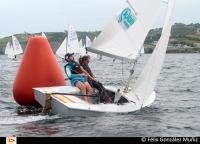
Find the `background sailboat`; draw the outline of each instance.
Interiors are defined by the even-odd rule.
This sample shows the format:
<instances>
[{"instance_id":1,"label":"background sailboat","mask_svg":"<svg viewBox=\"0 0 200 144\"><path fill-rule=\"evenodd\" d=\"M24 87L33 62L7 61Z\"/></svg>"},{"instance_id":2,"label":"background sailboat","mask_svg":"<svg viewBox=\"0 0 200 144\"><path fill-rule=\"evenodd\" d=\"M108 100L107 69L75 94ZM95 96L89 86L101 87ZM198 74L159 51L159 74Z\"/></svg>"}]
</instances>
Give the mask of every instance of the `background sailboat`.
<instances>
[{"instance_id":1,"label":"background sailboat","mask_svg":"<svg viewBox=\"0 0 200 144\"><path fill-rule=\"evenodd\" d=\"M19 42L15 36L13 34L12 39L14 51L14 55L18 55L23 53L23 50Z\"/></svg>"},{"instance_id":2,"label":"background sailboat","mask_svg":"<svg viewBox=\"0 0 200 144\"><path fill-rule=\"evenodd\" d=\"M91 39L87 36L86 37L86 48L89 47L91 47L92 43ZM93 53L92 53L88 51L87 54L92 58L97 58L97 54Z\"/></svg>"},{"instance_id":3,"label":"background sailboat","mask_svg":"<svg viewBox=\"0 0 200 144\"><path fill-rule=\"evenodd\" d=\"M42 32L42 36L46 38L47 38L47 37L44 32Z\"/></svg>"},{"instance_id":4,"label":"background sailboat","mask_svg":"<svg viewBox=\"0 0 200 144\"><path fill-rule=\"evenodd\" d=\"M86 51L85 46L83 43L83 42L82 38L79 42L80 54L82 56L86 55Z\"/></svg>"},{"instance_id":5,"label":"background sailboat","mask_svg":"<svg viewBox=\"0 0 200 144\"><path fill-rule=\"evenodd\" d=\"M7 44L5 50L5 54L8 55L9 53L10 50L11 52L11 47L10 42L7 42Z\"/></svg>"},{"instance_id":6,"label":"background sailboat","mask_svg":"<svg viewBox=\"0 0 200 144\"><path fill-rule=\"evenodd\" d=\"M145 53L144 47L143 45L140 53L143 54Z\"/></svg>"},{"instance_id":7,"label":"background sailboat","mask_svg":"<svg viewBox=\"0 0 200 144\"><path fill-rule=\"evenodd\" d=\"M23 50L19 42L15 36L13 34L12 39L12 43L11 45L9 41L6 46L5 53L6 54L8 55L8 58L14 59L17 57L15 56L23 53Z\"/></svg>"},{"instance_id":8,"label":"background sailboat","mask_svg":"<svg viewBox=\"0 0 200 144\"><path fill-rule=\"evenodd\" d=\"M11 46L9 42L8 42L6 47L5 54L9 55L8 56L8 58L13 59L15 58L14 49L12 45Z\"/></svg>"},{"instance_id":9,"label":"background sailboat","mask_svg":"<svg viewBox=\"0 0 200 144\"><path fill-rule=\"evenodd\" d=\"M70 53L80 54L80 50L78 38L77 34L73 26L71 25L69 25L68 34L68 39L67 48L67 52Z\"/></svg>"},{"instance_id":10,"label":"background sailboat","mask_svg":"<svg viewBox=\"0 0 200 144\"><path fill-rule=\"evenodd\" d=\"M64 59L65 55L67 52L67 37L65 37L65 38L60 46L56 52L56 55L59 56L59 57Z\"/></svg>"}]
</instances>

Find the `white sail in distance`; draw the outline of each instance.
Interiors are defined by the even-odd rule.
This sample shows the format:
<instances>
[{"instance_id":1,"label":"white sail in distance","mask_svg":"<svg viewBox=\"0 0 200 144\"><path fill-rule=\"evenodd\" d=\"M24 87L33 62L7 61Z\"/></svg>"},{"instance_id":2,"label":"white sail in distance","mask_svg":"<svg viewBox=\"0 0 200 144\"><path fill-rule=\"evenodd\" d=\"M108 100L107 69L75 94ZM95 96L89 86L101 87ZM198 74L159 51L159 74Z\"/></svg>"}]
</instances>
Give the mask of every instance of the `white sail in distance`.
<instances>
[{"instance_id":1,"label":"white sail in distance","mask_svg":"<svg viewBox=\"0 0 200 144\"><path fill-rule=\"evenodd\" d=\"M67 36L63 41L59 48L57 49L56 53L57 57L58 55L59 57L64 59L65 56L67 52Z\"/></svg>"},{"instance_id":2,"label":"white sail in distance","mask_svg":"<svg viewBox=\"0 0 200 144\"><path fill-rule=\"evenodd\" d=\"M83 45L83 41L82 38L79 42L80 55L82 56L86 55L86 52L85 45Z\"/></svg>"},{"instance_id":3,"label":"white sail in distance","mask_svg":"<svg viewBox=\"0 0 200 144\"><path fill-rule=\"evenodd\" d=\"M161 0L128 0L128 1L120 10L114 17L112 20L97 38L92 45L91 48L88 48L88 51L102 55L103 55L117 59L125 60L130 61L134 61L138 56L139 51L141 48L148 33L154 22L161 4Z\"/></svg>"},{"instance_id":4,"label":"white sail in distance","mask_svg":"<svg viewBox=\"0 0 200 144\"><path fill-rule=\"evenodd\" d=\"M156 81L160 73L164 60L165 57L171 31L172 23L172 17L174 6L175 0L169 0L168 5L165 22L163 28L161 36L152 54L144 68L137 80L136 83L131 85L132 91L127 95L129 96L125 97L132 101L138 100L138 102L142 108L143 103L148 99L148 98L152 93L155 87L156 83Z\"/></svg>"},{"instance_id":5,"label":"white sail in distance","mask_svg":"<svg viewBox=\"0 0 200 144\"><path fill-rule=\"evenodd\" d=\"M86 48L91 47L92 43L91 39L87 36L86 37ZM97 58L97 54L91 53L92 52L87 52L88 55L92 58Z\"/></svg>"},{"instance_id":6,"label":"white sail in distance","mask_svg":"<svg viewBox=\"0 0 200 144\"><path fill-rule=\"evenodd\" d=\"M140 53L143 54L145 53L144 48L144 47L143 45Z\"/></svg>"},{"instance_id":7,"label":"white sail in distance","mask_svg":"<svg viewBox=\"0 0 200 144\"><path fill-rule=\"evenodd\" d=\"M8 58L14 59L15 58L15 54L14 47L11 45L10 44L10 49L8 54Z\"/></svg>"},{"instance_id":8,"label":"white sail in distance","mask_svg":"<svg viewBox=\"0 0 200 144\"><path fill-rule=\"evenodd\" d=\"M79 42L79 47L83 47L83 43L82 38Z\"/></svg>"},{"instance_id":9,"label":"white sail in distance","mask_svg":"<svg viewBox=\"0 0 200 144\"><path fill-rule=\"evenodd\" d=\"M15 36L13 34L12 39L14 51L14 55L22 54L23 52L22 48L19 42Z\"/></svg>"},{"instance_id":10,"label":"white sail in distance","mask_svg":"<svg viewBox=\"0 0 200 144\"><path fill-rule=\"evenodd\" d=\"M71 25L69 25L68 33L68 37L67 52L69 53L73 53L80 54L79 43L77 34L73 26Z\"/></svg>"},{"instance_id":11,"label":"white sail in distance","mask_svg":"<svg viewBox=\"0 0 200 144\"><path fill-rule=\"evenodd\" d=\"M12 51L11 48L10 42L8 42L5 49L5 54L7 54L7 55Z\"/></svg>"},{"instance_id":12,"label":"white sail in distance","mask_svg":"<svg viewBox=\"0 0 200 144\"><path fill-rule=\"evenodd\" d=\"M47 38L47 37L44 32L42 32L42 36L46 38Z\"/></svg>"}]
</instances>

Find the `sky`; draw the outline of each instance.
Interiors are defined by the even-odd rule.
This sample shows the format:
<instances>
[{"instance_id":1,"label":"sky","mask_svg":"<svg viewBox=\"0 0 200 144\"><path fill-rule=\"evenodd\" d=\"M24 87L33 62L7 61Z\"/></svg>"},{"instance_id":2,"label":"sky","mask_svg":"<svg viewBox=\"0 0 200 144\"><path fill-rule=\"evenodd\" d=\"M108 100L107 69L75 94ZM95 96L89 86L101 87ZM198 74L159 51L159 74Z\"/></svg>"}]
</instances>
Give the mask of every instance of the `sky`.
<instances>
[{"instance_id":1,"label":"sky","mask_svg":"<svg viewBox=\"0 0 200 144\"><path fill-rule=\"evenodd\" d=\"M125 3L125 0L0 0L0 37L8 36L12 34L22 33L26 32L30 33L41 32L62 32L67 29L69 24L73 24L77 30L82 31L89 31L102 30L106 24L107 24L123 3ZM176 3L174 15L174 22L181 22L186 24L195 23L200 23L200 0L176 0ZM161 27L163 23L166 4L163 3L158 18L153 27Z\"/></svg>"}]
</instances>

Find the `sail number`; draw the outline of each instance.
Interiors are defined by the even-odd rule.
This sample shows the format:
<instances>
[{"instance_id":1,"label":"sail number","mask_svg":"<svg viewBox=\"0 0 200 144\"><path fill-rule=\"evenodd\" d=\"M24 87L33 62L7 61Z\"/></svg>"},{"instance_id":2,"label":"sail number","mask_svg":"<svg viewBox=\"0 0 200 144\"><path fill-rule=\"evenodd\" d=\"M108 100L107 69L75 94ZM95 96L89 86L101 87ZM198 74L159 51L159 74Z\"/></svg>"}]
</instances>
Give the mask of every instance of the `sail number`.
<instances>
[{"instance_id":1,"label":"sail number","mask_svg":"<svg viewBox=\"0 0 200 144\"><path fill-rule=\"evenodd\" d=\"M127 9L124 9L121 13L118 18L118 22L120 23L127 29L135 23L135 17L130 8L125 8Z\"/></svg>"}]
</instances>

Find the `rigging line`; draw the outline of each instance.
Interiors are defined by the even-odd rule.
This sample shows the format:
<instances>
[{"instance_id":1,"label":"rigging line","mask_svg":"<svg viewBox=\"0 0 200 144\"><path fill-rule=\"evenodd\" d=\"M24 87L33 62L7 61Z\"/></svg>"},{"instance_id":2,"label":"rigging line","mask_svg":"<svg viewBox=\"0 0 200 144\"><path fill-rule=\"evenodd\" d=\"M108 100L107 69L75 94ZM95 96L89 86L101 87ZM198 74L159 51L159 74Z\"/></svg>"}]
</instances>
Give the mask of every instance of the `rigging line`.
<instances>
[{"instance_id":1,"label":"rigging line","mask_svg":"<svg viewBox=\"0 0 200 144\"><path fill-rule=\"evenodd\" d=\"M125 83L124 74L124 65L123 60L121 61L122 67L122 82L124 86L126 82Z\"/></svg>"},{"instance_id":2,"label":"rigging line","mask_svg":"<svg viewBox=\"0 0 200 144\"><path fill-rule=\"evenodd\" d=\"M131 70L130 69L130 74L125 86L124 91L124 92L128 92L128 89L133 78L134 73L135 71L136 65L138 61L138 59L141 57L142 53L141 55L141 51L143 48L142 46L138 51L138 56L135 60L133 64L133 66ZM134 79L134 81L135 81L135 80Z\"/></svg>"}]
</instances>

